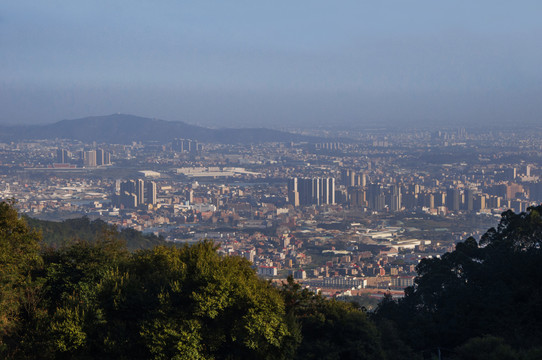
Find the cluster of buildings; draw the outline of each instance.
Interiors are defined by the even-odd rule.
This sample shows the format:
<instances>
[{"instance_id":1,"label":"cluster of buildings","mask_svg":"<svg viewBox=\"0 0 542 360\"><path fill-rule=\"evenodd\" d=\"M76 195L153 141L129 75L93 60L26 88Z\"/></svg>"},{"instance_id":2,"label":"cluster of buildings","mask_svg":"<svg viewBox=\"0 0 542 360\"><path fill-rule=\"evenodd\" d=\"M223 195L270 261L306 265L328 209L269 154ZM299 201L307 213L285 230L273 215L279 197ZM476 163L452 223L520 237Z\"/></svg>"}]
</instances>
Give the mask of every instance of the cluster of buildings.
<instances>
[{"instance_id":1,"label":"cluster of buildings","mask_svg":"<svg viewBox=\"0 0 542 360\"><path fill-rule=\"evenodd\" d=\"M119 226L163 235L168 241L189 243L207 238L219 242L221 253L246 257L261 276L279 279L291 275L310 288L331 294L397 290L412 284L416 266L423 257L435 257L452 249L455 243L469 236L478 237L497 223L500 213L508 209L523 211L529 206L542 202L542 133L469 133L463 130L435 132L421 131L386 133L380 131L348 134L354 141L347 142L239 144L235 145L199 143L195 140L177 139L166 144L148 143L118 144L85 144L64 140L60 142L34 141L0 145L0 199L15 198L21 211L32 216L56 220L76 216L98 218Z\"/></svg>"},{"instance_id":2,"label":"cluster of buildings","mask_svg":"<svg viewBox=\"0 0 542 360\"><path fill-rule=\"evenodd\" d=\"M491 212L492 210L511 209L518 212L525 211L530 204L542 201L542 182L530 175L531 165L526 165L520 174L516 168L505 168L500 171L494 171L496 180L490 181L488 176L485 181L474 176L464 176L458 179L445 178L441 180L433 178L428 182L425 177L413 176L406 181L402 178L373 177L368 182L366 173L351 176L356 173L352 170L343 170L341 179L342 187L338 189L335 196L339 203L372 211L399 211L421 209L432 214L442 214L462 212ZM503 174L514 174L507 177ZM525 181L527 179L536 181Z\"/></svg>"},{"instance_id":3,"label":"cluster of buildings","mask_svg":"<svg viewBox=\"0 0 542 360\"><path fill-rule=\"evenodd\" d=\"M115 193L112 195L111 200L112 205L122 209L133 209L144 206L151 206L157 204L157 186L155 181L146 181L142 179L137 179L139 180L116 181Z\"/></svg>"},{"instance_id":4,"label":"cluster of buildings","mask_svg":"<svg viewBox=\"0 0 542 360\"><path fill-rule=\"evenodd\" d=\"M51 167L58 168L75 168L78 163L80 166L89 167L95 167L108 165L112 165L111 158L111 153L102 149L90 150L80 150L77 155L73 154L69 150L62 148L58 148L56 156L56 161Z\"/></svg>"},{"instance_id":5,"label":"cluster of buildings","mask_svg":"<svg viewBox=\"0 0 542 360\"><path fill-rule=\"evenodd\" d=\"M295 177L288 180L288 199L291 204L295 206L318 205L329 205L335 204L335 178L301 178Z\"/></svg>"},{"instance_id":6,"label":"cluster of buildings","mask_svg":"<svg viewBox=\"0 0 542 360\"><path fill-rule=\"evenodd\" d=\"M188 139L176 139L172 141L171 146L172 151L176 152L185 153L196 153L200 151L202 151L203 147L201 143L200 145L196 140Z\"/></svg>"}]
</instances>

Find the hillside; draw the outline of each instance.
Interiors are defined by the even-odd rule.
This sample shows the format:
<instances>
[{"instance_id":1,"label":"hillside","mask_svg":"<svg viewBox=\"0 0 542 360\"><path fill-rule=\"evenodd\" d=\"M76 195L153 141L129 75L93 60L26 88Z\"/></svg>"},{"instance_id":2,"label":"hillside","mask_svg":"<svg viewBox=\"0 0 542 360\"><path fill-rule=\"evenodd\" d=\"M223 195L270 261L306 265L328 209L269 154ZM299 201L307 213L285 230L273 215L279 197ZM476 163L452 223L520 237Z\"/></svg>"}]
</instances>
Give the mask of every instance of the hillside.
<instances>
[{"instance_id":1,"label":"hillside","mask_svg":"<svg viewBox=\"0 0 542 360\"><path fill-rule=\"evenodd\" d=\"M115 114L104 116L96 116L70 120L63 120L52 124L42 125L0 126L0 141L11 141L27 139L55 139L59 138L77 140L88 142L94 141L108 143L119 143L126 144L136 141L154 141L167 142L177 138L184 138L197 140L203 142L226 143L288 142L293 141L323 141L319 138L299 135L276 130L261 128L249 128L235 129L231 128L219 129L212 129L189 124L179 121L168 121L123 114Z\"/></svg>"},{"instance_id":2,"label":"hillside","mask_svg":"<svg viewBox=\"0 0 542 360\"><path fill-rule=\"evenodd\" d=\"M115 237L124 242L128 250L148 249L158 245L162 245L166 242L161 238L152 234L146 235L138 231L131 229L123 229L117 232L116 228L99 219L92 221L85 217L76 219L70 219L59 222L47 221L24 217L29 227L41 233L43 241L46 245L57 248L62 246L66 246L75 241L81 241L94 242L106 236Z\"/></svg>"},{"instance_id":3,"label":"hillside","mask_svg":"<svg viewBox=\"0 0 542 360\"><path fill-rule=\"evenodd\" d=\"M79 219L72 223L27 223L8 202L0 202L0 357L7 359L186 359L435 359L489 359L532 360L542 358L542 321L540 284L542 279L542 206L532 207L525 213L504 212L499 227L489 229L479 241L469 238L457 244L456 250L436 258L424 258L417 267L415 286L405 289L405 297L397 301L385 297L372 315L350 303L326 299L303 288L290 277L281 287L259 279L249 261L242 257L218 255L216 244L206 241L185 247L160 246L129 252L118 235L106 233L90 241L67 241L56 248L44 247L37 228L42 228L45 237L57 232L59 238L94 232L103 228L102 223Z\"/></svg>"},{"instance_id":4,"label":"hillside","mask_svg":"<svg viewBox=\"0 0 542 360\"><path fill-rule=\"evenodd\" d=\"M269 282L258 278L247 259L235 256L219 256L216 245L208 241L181 248L163 245L130 253L116 236L105 236L95 241L71 241L57 248L43 247L39 234L20 217L10 203L0 202L0 359L263 359L274 360L322 358L345 359L383 359L377 330L365 313L351 304L326 300L301 288L291 279L279 289ZM79 219L84 228L93 223ZM58 223L58 230L62 231L67 223ZM64 232L72 235L73 228Z\"/></svg>"}]
</instances>

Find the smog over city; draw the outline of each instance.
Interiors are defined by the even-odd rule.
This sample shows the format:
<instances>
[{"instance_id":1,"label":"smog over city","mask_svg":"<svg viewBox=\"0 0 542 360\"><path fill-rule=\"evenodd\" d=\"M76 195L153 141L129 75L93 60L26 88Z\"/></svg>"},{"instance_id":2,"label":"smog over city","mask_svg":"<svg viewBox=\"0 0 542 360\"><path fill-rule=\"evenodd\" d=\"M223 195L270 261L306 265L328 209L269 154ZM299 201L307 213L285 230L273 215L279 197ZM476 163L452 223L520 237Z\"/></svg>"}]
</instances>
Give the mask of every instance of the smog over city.
<instances>
[{"instance_id":1,"label":"smog over city","mask_svg":"<svg viewBox=\"0 0 542 360\"><path fill-rule=\"evenodd\" d=\"M224 1L6 1L0 4L0 358L13 359L519 359L541 359L542 254L542 3L535 1L340 1Z\"/></svg>"}]
</instances>

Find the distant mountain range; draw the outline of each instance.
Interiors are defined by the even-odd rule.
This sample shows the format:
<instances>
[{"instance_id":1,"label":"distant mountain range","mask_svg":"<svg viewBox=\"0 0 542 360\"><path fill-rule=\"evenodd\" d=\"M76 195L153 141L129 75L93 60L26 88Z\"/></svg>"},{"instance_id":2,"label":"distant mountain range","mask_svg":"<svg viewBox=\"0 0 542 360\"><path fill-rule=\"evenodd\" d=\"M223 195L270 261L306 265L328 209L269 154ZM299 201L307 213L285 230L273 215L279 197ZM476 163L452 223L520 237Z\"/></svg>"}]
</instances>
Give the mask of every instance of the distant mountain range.
<instances>
[{"instance_id":1,"label":"distant mountain range","mask_svg":"<svg viewBox=\"0 0 542 360\"><path fill-rule=\"evenodd\" d=\"M135 141L152 141L167 142L177 138L194 139L202 142L225 143L250 143L302 141L313 142L326 141L322 138L307 136L263 128L247 128L235 129L231 128L219 129L212 129L189 124L178 121L168 121L123 114L114 114L105 116L96 116L70 120L63 120L52 124L40 125L0 126L0 141L5 142L9 141L35 139L69 139L87 142L97 141L97 142L126 144Z\"/></svg>"}]
</instances>

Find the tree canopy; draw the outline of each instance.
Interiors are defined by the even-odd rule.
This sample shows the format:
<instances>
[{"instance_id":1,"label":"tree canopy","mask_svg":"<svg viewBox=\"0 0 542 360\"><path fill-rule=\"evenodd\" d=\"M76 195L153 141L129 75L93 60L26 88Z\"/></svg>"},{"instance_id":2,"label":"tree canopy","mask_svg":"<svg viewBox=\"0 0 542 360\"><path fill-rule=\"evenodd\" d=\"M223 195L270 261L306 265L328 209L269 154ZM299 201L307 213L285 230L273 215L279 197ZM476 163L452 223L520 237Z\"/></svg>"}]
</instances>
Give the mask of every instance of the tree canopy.
<instances>
[{"instance_id":1,"label":"tree canopy","mask_svg":"<svg viewBox=\"0 0 542 360\"><path fill-rule=\"evenodd\" d=\"M457 244L455 251L436 258L422 260L418 266L414 287L408 288L405 297L397 302L388 299L380 304L376 315L377 319L392 319L401 330L403 338L415 349L421 351L440 348L452 349L474 338L491 335L517 348L528 348L538 346L542 337L542 261L542 206L528 208L527 212L516 214L511 211L504 212L498 227L489 229L478 242L473 237Z\"/></svg>"},{"instance_id":2,"label":"tree canopy","mask_svg":"<svg viewBox=\"0 0 542 360\"><path fill-rule=\"evenodd\" d=\"M17 332L20 318L24 309L34 306L35 285L32 281L32 271L41 267L41 258L39 254L39 248L40 237L38 233L28 228L23 220L19 218L12 202L0 202L0 349L5 346L1 339Z\"/></svg>"},{"instance_id":3,"label":"tree canopy","mask_svg":"<svg viewBox=\"0 0 542 360\"><path fill-rule=\"evenodd\" d=\"M289 277L282 287L282 292L286 305L287 313L295 319L294 334L302 341L294 354L296 359L383 359L384 355L380 343L380 337L377 329L362 309L358 308L355 304L333 300L328 300L303 288Z\"/></svg>"},{"instance_id":4,"label":"tree canopy","mask_svg":"<svg viewBox=\"0 0 542 360\"><path fill-rule=\"evenodd\" d=\"M479 241L469 238L457 244L456 249L437 258L424 259L419 263L414 286L406 289L404 298L396 302L387 296L372 315L351 303L328 300L303 288L290 278L280 288L258 278L250 263L244 257L220 256L214 243L206 241L182 248L162 245L131 251L121 233L108 228L85 239L72 236L71 224L54 224L65 237L59 237L55 247L45 245L39 233L27 224L28 219L20 218L12 203L0 201L0 357L10 359L320 359L422 359L438 355L450 359L493 358L530 360L540 358L542 351L539 344L542 337L542 216L542 206L534 207L523 213L504 212L499 227L489 229ZM82 219L78 222L84 230L101 224Z\"/></svg>"},{"instance_id":5,"label":"tree canopy","mask_svg":"<svg viewBox=\"0 0 542 360\"><path fill-rule=\"evenodd\" d=\"M362 311L349 304L328 301L305 290L299 298L299 284L292 283L281 289L257 277L250 263L244 257L220 256L214 243L206 241L182 248L162 245L130 252L118 232L106 231L90 240L59 237L55 247L44 246L38 232L33 230L19 217L11 204L3 203L0 209L1 245L2 303L2 325L0 354L5 358L34 359L269 359L314 358L324 359L351 358L381 359L378 331ZM53 224L61 233L72 235L72 223ZM84 231L94 226L87 218L76 221Z\"/></svg>"},{"instance_id":6,"label":"tree canopy","mask_svg":"<svg viewBox=\"0 0 542 360\"><path fill-rule=\"evenodd\" d=\"M148 249L158 245L164 245L164 238L151 234L144 234L139 231L128 228L118 230L115 226L107 224L105 221L98 219L92 221L87 217L68 219L61 222L46 221L24 216L24 219L29 227L37 231L41 232L44 244L55 247L66 245L76 240L92 242L101 239L105 236L112 236L126 242L126 247L132 251L140 249Z\"/></svg>"}]
</instances>

